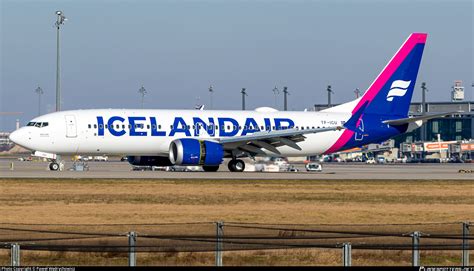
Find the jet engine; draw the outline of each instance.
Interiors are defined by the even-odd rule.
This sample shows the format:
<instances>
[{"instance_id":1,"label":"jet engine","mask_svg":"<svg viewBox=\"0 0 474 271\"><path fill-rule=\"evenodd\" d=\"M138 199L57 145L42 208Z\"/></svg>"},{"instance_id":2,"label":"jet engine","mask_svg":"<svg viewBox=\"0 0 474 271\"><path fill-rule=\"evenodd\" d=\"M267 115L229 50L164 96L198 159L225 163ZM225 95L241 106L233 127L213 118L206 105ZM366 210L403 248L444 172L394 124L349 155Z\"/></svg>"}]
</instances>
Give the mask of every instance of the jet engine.
<instances>
[{"instance_id":1,"label":"jet engine","mask_svg":"<svg viewBox=\"0 0 474 271\"><path fill-rule=\"evenodd\" d=\"M155 156L127 156L127 159L130 164L136 166L171 166L173 165L168 158L169 157Z\"/></svg>"},{"instance_id":2,"label":"jet engine","mask_svg":"<svg viewBox=\"0 0 474 271\"><path fill-rule=\"evenodd\" d=\"M222 145L219 143L210 141L194 139L178 139L171 142L169 150L169 159L171 163L179 165L194 165L213 166L217 166L221 164L223 160L224 152Z\"/></svg>"}]
</instances>

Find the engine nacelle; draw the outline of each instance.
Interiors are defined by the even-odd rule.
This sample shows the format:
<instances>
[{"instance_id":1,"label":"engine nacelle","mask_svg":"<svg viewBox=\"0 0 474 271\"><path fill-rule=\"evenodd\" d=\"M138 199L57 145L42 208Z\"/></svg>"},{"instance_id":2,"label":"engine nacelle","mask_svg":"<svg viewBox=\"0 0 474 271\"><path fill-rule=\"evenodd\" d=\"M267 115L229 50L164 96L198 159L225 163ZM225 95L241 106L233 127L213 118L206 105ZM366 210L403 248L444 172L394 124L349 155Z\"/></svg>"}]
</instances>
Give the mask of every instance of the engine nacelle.
<instances>
[{"instance_id":1,"label":"engine nacelle","mask_svg":"<svg viewBox=\"0 0 474 271\"><path fill-rule=\"evenodd\" d=\"M169 161L169 157L155 156L127 156L127 160L131 165L138 166L170 166L173 164Z\"/></svg>"},{"instance_id":2,"label":"engine nacelle","mask_svg":"<svg viewBox=\"0 0 474 271\"><path fill-rule=\"evenodd\" d=\"M216 142L202 140L192 139L178 139L171 142L169 150L169 159L173 164L182 165L197 165L214 166L219 165L223 162L224 151L222 145Z\"/></svg>"}]
</instances>

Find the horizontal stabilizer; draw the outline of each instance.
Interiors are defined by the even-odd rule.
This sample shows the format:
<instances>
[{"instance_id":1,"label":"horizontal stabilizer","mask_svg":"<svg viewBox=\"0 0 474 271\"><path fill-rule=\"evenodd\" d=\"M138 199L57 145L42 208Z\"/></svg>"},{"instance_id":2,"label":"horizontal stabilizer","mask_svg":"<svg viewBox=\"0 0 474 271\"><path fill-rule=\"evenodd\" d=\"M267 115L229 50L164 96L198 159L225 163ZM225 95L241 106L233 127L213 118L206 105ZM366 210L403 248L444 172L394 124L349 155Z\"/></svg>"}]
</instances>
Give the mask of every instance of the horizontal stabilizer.
<instances>
[{"instance_id":1,"label":"horizontal stabilizer","mask_svg":"<svg viewBox=\"0 0 474 271\"><path fill-rule=\"evenodd\" d=\"M384 124L395 125L402 125L411 123L422 120L423 121L429 120L430 119L443 117L454 114L458 114L461 112L446 112L448 113L443 113L427 115L415 117L404 118L400 119L388 120L383 121Z\"/></svg>"}]
</instances>

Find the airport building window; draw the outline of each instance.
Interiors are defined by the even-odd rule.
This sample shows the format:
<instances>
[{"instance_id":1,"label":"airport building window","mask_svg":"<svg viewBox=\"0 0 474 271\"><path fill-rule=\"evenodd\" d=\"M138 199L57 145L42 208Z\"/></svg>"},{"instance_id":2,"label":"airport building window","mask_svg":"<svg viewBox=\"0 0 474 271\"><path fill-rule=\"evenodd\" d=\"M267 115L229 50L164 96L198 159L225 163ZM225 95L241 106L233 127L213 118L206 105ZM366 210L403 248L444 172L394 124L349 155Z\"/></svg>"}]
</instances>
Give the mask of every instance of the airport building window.
<instances>
[{"instance_id":1,"label":"airport building window","mask_svg":"<svg viewBox=\"0 0 474 271\"><path fill-rule=\"evenodd\" d=\"M439 129L439 123L437 121L433 121L432 126L432 132L434 133L438 133Z\"/></svg>"},{"instance_id":2,"label":"airport building window","mask_svg":"<svg viewBox=\"0 0 474 271\"><path fill-rule=\"evenodd\" d=\"M462 121L458 120L457 122L456 120L455 127L455 131L458 132L462 132Z\"/></svg>"}]
</instances>

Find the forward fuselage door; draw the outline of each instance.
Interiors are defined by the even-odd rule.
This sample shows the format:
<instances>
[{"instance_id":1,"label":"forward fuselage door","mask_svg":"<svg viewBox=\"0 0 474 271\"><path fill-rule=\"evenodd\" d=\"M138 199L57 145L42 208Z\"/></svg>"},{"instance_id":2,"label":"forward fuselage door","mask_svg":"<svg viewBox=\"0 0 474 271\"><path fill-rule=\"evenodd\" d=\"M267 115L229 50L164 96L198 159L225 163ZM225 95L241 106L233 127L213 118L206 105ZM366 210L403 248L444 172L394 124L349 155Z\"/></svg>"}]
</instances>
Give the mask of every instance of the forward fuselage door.
<instances>
[{"instance_id":1,"label":"forward fuselage door","mask_svg":"<svg viewBox=\"0 0 474 271\"><path fill-rule=\"evenodd\" d=\"M66 126L66 137L70 138L75 137L77 137L77 129L76 120L74 115L67 115L65 116Z\"/></svg>"}]
</instances>

